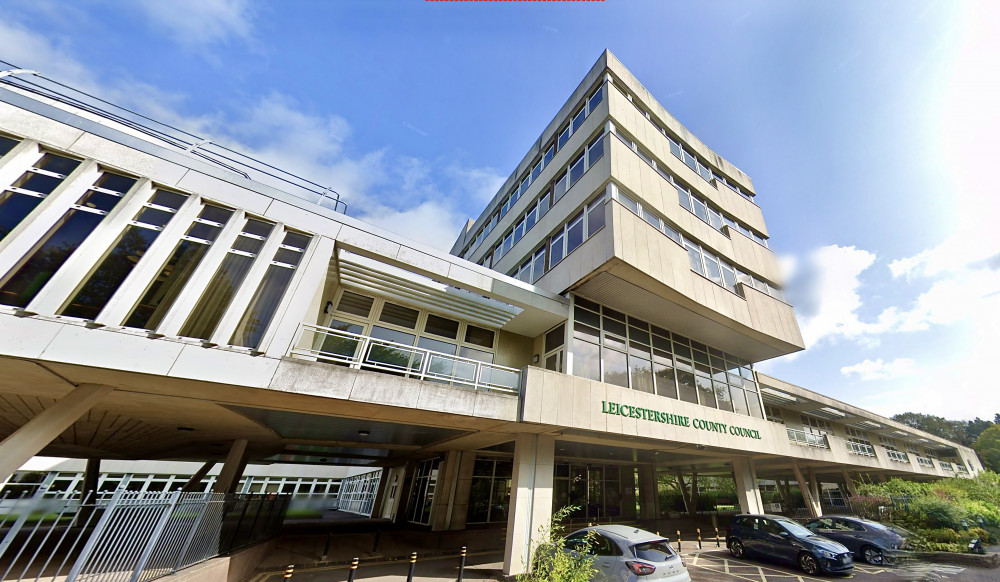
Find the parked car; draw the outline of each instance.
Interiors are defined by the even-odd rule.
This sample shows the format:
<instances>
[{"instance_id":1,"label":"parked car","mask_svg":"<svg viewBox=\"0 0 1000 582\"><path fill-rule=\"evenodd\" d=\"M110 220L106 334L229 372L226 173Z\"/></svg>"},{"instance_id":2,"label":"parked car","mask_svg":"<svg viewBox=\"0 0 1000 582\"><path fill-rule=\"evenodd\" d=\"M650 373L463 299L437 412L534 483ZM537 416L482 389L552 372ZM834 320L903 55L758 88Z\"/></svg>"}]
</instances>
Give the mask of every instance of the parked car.
<instances>
[{"instance_id":1,"label":"parked car","mask_svg":"<svg viewBox=\"0 0 1000 582\"><path fill-rule=\"evenodd\" d=\"M852 551L855 557L868 563L878 565L893 561L900 551L906 548L909 532L901 528L865 519L849 516L825 516L806 522L805 527L817 534L840 543Z\"/></svg>"},{"instance_id":2,"label":"parked car","mask_svg":"<svg viewBox=\"0 0 1000 582\"><path fill-rule=\"evenodd\" d=\"M682 559L671 547L667 539L648 531L622 525L592 526L575 532L563 539L564 551L583 552L594 556L594 565L596 572L591 580L595 582L639 582L690 582L690 576Z\"/></svg>"},{"instance_id":3,"label":"parked car","mask_svg":"<svg viewBox=\"0 0 1000 582\"><path fill-rule=\"evenodd\" d=\"M817 535L791 519L776 515L755 515L743 514L734 517L727 531L727 546L733 556L738 558L753 555L794 563L808 574L824 573L850 573L853 568L853 555L848 548L837 542Z\"/></svg>"}]
</instances>

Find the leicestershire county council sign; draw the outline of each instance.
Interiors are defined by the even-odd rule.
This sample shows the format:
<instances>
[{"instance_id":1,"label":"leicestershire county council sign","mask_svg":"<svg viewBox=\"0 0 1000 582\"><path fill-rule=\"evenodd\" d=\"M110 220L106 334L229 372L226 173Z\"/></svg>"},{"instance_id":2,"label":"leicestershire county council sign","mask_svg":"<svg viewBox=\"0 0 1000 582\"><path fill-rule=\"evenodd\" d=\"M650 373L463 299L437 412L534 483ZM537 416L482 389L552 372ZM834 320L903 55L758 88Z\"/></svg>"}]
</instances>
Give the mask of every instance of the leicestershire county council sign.
<instances>
[{"instance_id":1,"label":"leicestershire county council sign","mask_svg":"<svg viewBox=\"0 0 1000 582\"><path fill-rule=\"evenodd\" d=\"M761 436L757 430L700 419L687 417L660 411L618 403L602 401L602 412L606 414L615 415L655 422L687 427L714 432L725 433L740 437L761 440Z\"/></svg>"}]
</instances>

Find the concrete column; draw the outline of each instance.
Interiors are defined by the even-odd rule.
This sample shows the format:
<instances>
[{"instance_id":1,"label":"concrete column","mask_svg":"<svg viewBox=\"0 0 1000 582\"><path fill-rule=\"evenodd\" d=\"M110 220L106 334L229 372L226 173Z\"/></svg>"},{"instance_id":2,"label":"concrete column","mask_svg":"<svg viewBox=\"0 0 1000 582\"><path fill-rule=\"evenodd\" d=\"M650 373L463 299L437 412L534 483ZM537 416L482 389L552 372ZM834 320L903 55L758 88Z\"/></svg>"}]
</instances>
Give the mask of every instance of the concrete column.
<instances>
[{"instance_id":1,"label":"concrete column","mask_svg":"<svg viewBox=\"0 0 1000 582\"><path fill-rule=\"evenodd\" d=\"M475 462L475 451L467 451L462 454L461 462L458 467L457 483L454 495L454 502L452 507L450 523L447 528L451 530L461 530L465 529L471 493L472 480Z\"/></svg>"},{"instance_id":2,"label":"concrete column","mask_svg":"<svg viewBox=\"0 0 1000 582\"><path fill-rule=\"evenodd\" d=\"M396 510L393 519L396 524L406 523L412 489L414 484L417 467L416 461L411 461L406 464L404 469L400 478L400 484L397 494Z\"/></svg>"},{"instance_id":3,"label":"concrete column","mask_svg":"<svg viewBox=\"0 0 1000 582\"><path fill-rule=\"evenodd\" d=\"M620 485L622 488L622 519L631 520L637 518L636 507L636 490L635 467L629 466L623 466L620 470Z\"/></svg>"},{"instance_id":4,"label":"concrete column","mask_svg":"<svg viewBox=\"0 0 1000 582\"><path fill-rule=\"evenodd\" d=\"M33 418L0 443L0 483L8 478L32 457L39 453L42 449L113 391L113 387L93 384L85 384L77 387Z\"/></svg>"},{"instance_id":5,"label":"concrete column","mask_svg":"<svg viewBox=\"0 0 1000 582\"><path fill-rule=\"evenodd\" d=\"M435 490L435 494L432 504L430 523L432 531L440 531L450 529L451 513L454 507L454 498L457 490L459 467L463 455L462 451L448 451L439 468L437 484Z\"/></svg>"},{"instance_id":6,"label":"concrete column","mask_svg":"<svg viewBox=\"0 0 1000 582\"><path fill-rule=\"evenodd\" d=\"M100 469L101 459L97 458L87 458L81 493L81 499L90 499L96 493L98 486L98 480L100 473Z\"/></svg>"},{"instance_id":7,"label":"concrete column","mask_svg":"<svg viewBox=\"0 0 1000 582\"><path fill-rule=\"evenodd\" d=\"M754 465L752 459L738 457L733 459L733 470L740 507L742 513L752 513L757 514L764 513L764 506L761 497Z\"/></svg>"},{"instance_id":8,"label":"concrete column","mask_svg":"<svg viewBox=\"0 0 1000 582\"><path fill-rule=\"evenodd\" d=\"M204 478L215 465L217 461L207 461L198 470L195 474L191 476L187 482L182 487L181 492L187 492L199 491L201 490L200 486Z\"/></svg>"},{"instance_id":9,"label":"concrete column","mask_svg":"<svg viewBox=\"0 0 1000 582\"><path fill-rule=\"evenodd\" d=\"M652 520L659 518L658 504L658 490L655 472L653 465L639 465L639 493L640 499L639 518Z\"/></svg>"},{"instance_id":10,"label":"concrete column","mask_svg":"<svg viewBox=\"0 0 1000 582\"><path fill-rule=\"evenodd\" d=\"M850 496L857 496L858 492L856 487L847 469L846 468L842 470L843 476L847 490Z\"/></svg>"},{"instance_id":11,"label":"concrete column","mask_svg":"<svg viewBox=\"0 0 1000 582\"><path fill-rule=\"evenodd\" d=\"M810 486L803 476L803 474L797 463L793 461L791 464L792 468L799 485L806 507L809 512L811 518L816 518L822 516L821 508L818 501L813 496L810 490Z\"/></svg>"},{"instance_id":12,"label":"concrete column","mask_svg":"<svg viewBox=\"0 0 1000 582\"><path fill-rule=\"evenodd\" d=\"M512 490L509 510L503 572L508 577L526 572L530 567L531 552L541 540L538 534L540 529L547 530L552 516L555 437L550 435L518 434L515 441L514 465L512 479Z\"/></svg>"},{"instance_id":13,"label":"concrete column","mask_svg":"<svg viewBox=\"0 0 1000 582\"><path fill-rule=\"evenodd\" d=\"M213 486L212 493L233 493L238 483L246 464L246 456L248 441L247 439L235 439L232 444L223 466Z\"/></svg>"},{"instance_id":14,"label":"concrete column","mask_svg":"<svg viewBox=\"0 0 1000 582\"><path fill-rule=\"evenodd\" d=\"M821 505L822 500L821 493L821 487L819 481L816 476L814 467L809 467L807 471L810 487L810 491L817 505Z\"/></svg>"}]
</instances>

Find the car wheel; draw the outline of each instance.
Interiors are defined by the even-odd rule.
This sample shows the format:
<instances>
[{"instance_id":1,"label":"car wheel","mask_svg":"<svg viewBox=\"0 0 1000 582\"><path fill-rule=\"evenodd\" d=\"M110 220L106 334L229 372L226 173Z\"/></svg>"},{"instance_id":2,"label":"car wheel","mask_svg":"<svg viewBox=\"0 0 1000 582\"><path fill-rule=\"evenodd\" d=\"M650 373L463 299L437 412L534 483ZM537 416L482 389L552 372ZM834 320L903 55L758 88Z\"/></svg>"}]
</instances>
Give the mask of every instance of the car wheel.
<instances>
[{"instance_id":1,"label":"car wheel","mask_svg":"<svg viewBox=\"0 0 1000 582\"><path fill-rule=\"evenodd\" d=\"M881 565L884 561L882 550L869 545L867 545L862 548L862 557L865 562L875 565Z\"/></svg>"},{"instance_id":2,"label":"car wheel","mask_svg":"<svg viewBox=\"0 0 1000 582\"><path fill-rule=\"evenodd\" d=\"M737 558L742 558L745 554L745 549L742 543L738 540L733 540L730 545L730 551L733 556Z\"/></svg>"},{"instance_id":3,"label":"car wheel","mask_svg":"<svg viewBox=\"0 0 1000 582\"><path fill-rule=\"evenodd\" d=\"M819 570L819 565L815 557L808 553L804 552L799 555L798 564L803 571L810 575L816 574Z\"/></svg>"}]
</instances>

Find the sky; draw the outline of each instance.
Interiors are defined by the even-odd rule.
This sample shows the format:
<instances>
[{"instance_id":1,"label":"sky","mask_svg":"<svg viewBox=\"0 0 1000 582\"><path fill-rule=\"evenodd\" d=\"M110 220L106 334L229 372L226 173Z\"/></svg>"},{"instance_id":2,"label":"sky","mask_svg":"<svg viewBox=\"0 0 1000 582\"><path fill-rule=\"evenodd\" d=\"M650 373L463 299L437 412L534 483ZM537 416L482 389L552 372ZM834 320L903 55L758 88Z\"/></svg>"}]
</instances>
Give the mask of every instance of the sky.
<instances>
[{"instance_id":1,"label":"sky","mask_svg":"<svg viewBox=\"0 0 1000 582\"><path fill-rule=\"evenodd\" d=\"M1000 387L988 366L1000 353L1000 120L1000 36L1000 3L919 0L836 2L775 1L429 2L422 0L259 1L251 0L4 0L0 5L0 58L241 150L339 191L353 216L447 251L468 218L477 216L606 47L611 50L673 115L710 147L751 176L771 235L770 246L782 261L807 350L756 365L760 371L885 415L912 411L958 419L991 418L1000 410Z\"/></svg>"}]
</instances>

